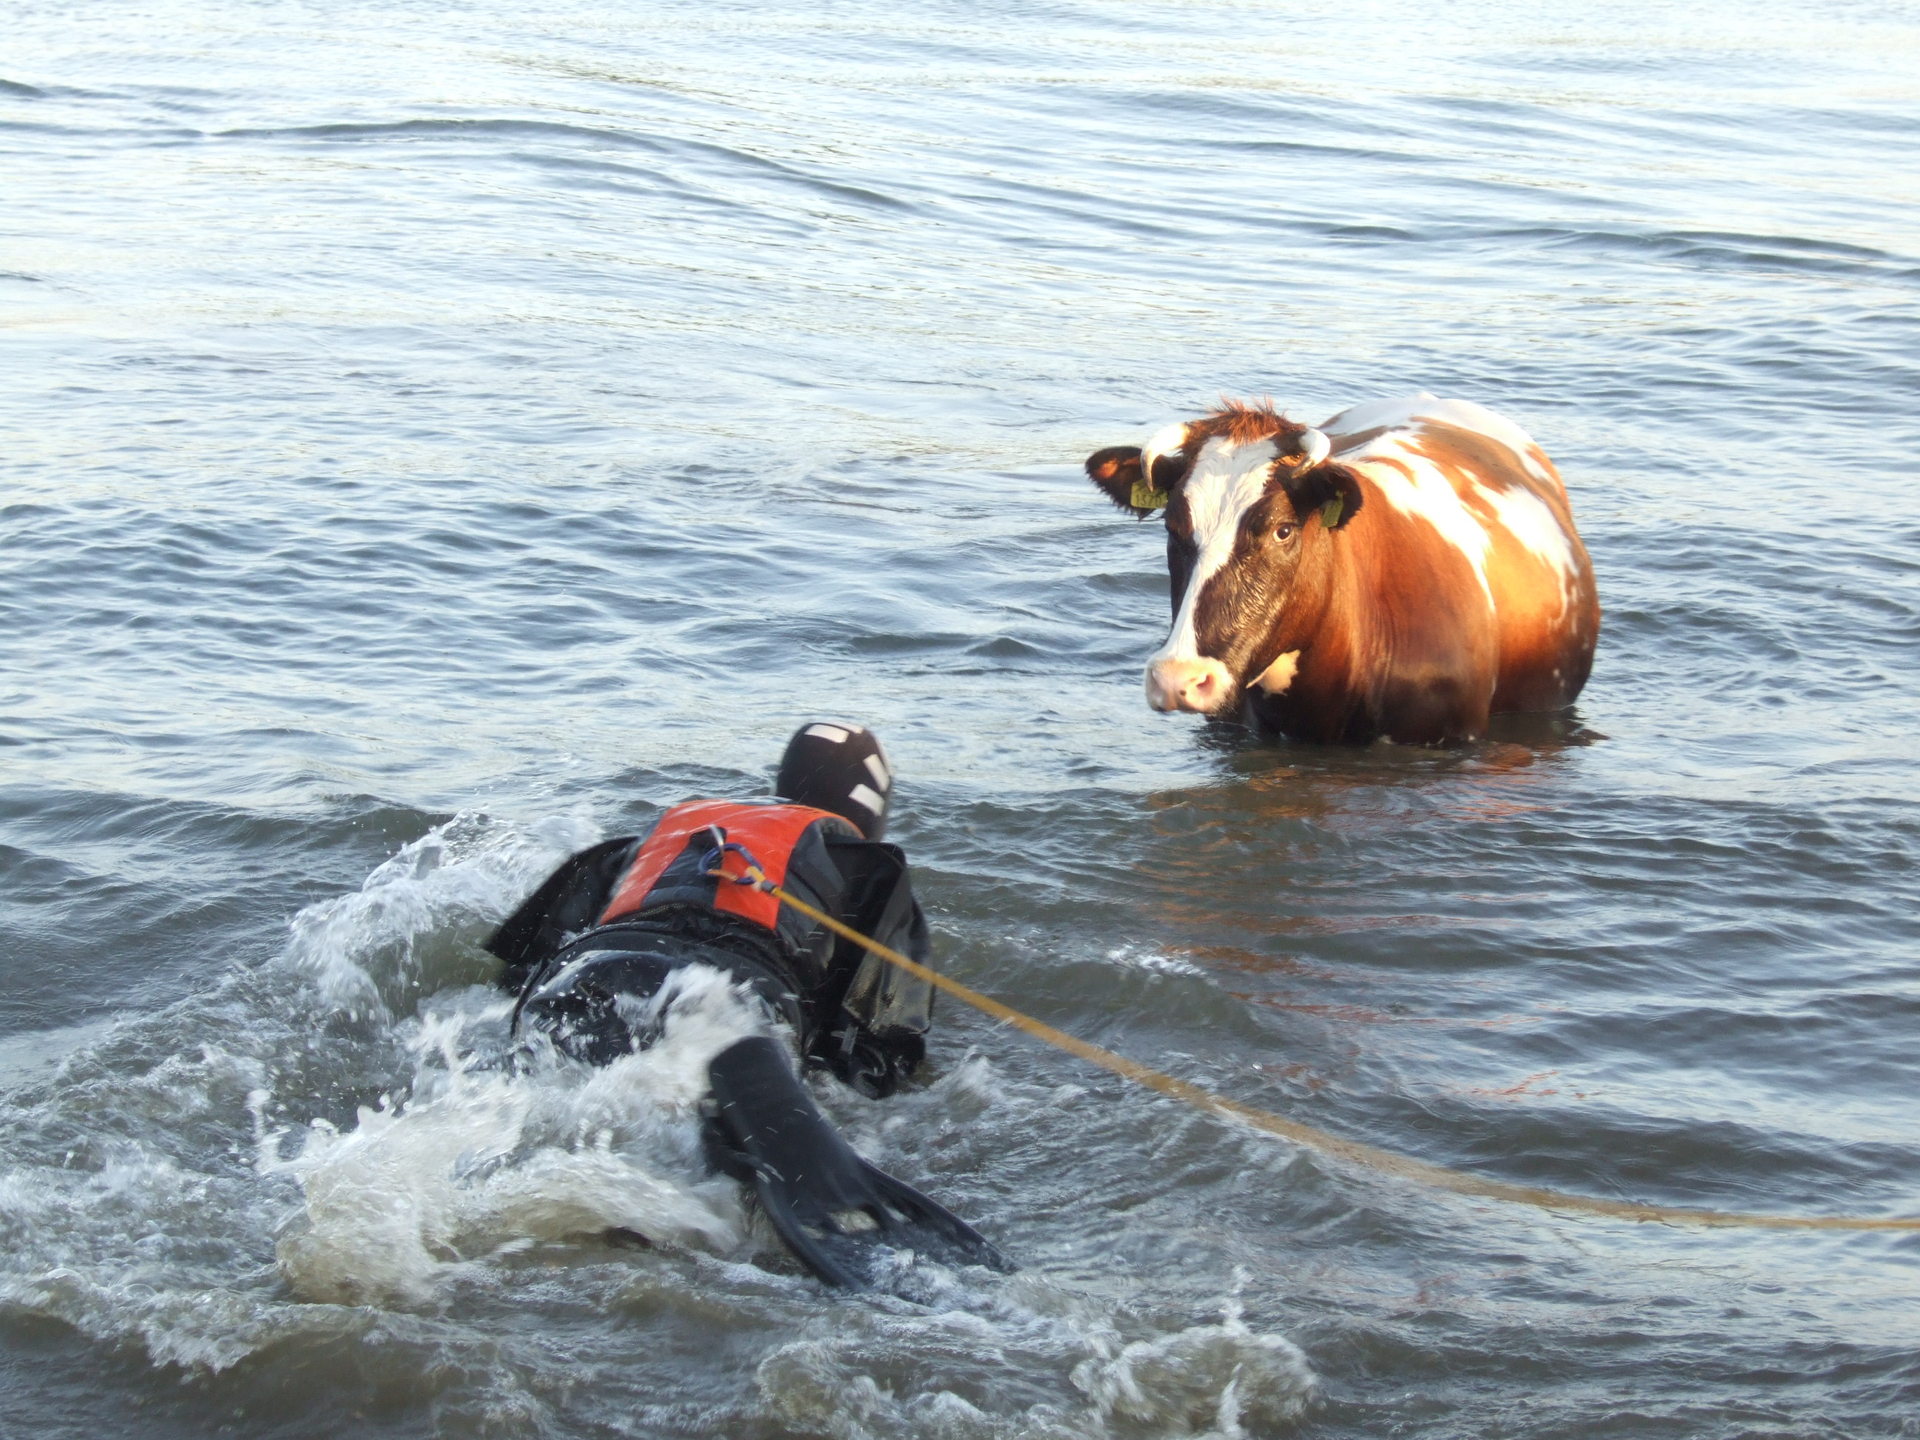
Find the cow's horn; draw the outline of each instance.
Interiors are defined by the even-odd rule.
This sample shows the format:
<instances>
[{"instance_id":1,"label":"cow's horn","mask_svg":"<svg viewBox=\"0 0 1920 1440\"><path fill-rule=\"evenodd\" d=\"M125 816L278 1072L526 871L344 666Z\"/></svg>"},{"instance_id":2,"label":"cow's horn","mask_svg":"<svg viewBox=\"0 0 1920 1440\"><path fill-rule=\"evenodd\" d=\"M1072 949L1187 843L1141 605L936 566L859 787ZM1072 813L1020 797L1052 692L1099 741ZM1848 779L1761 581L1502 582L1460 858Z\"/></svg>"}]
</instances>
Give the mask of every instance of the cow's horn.
<instances>
[{"instance_id":1,"label":"cow's horn","mask_svg":"<svg viewBox=\"0 0 1920 1440\"><path fill-rule=\"evenodd\" d=\"M1143 448L1142 462L1144 475L1151 482L1154 464L1164 456L1179 450L1186 444L1188 427L1184 423L1174 422L1163 427L1148 440Z\"/></svg>"},{"instance_id":2,"label":"cow's horn","mask_svg":"<svg viewBox=\"0 0 1920 1440\"><path fill-rule=\"evenodd\" d=\"M1297 437L1300 448L1299 468L1303 470L1317 465L1324 461L1331 452L1331 445L1326 435L1317 429L1308 428Z\"/></svg>"}]
</instances>

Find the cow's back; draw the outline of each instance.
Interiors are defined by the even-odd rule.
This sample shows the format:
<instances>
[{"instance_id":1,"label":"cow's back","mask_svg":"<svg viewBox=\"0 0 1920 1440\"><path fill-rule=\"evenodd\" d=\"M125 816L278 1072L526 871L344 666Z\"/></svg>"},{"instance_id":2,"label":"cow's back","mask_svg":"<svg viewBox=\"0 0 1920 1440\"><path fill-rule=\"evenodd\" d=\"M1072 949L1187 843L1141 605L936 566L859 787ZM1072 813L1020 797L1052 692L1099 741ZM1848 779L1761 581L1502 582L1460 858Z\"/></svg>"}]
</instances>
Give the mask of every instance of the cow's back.
<instances>
[{"instance_id":1,"label":"cow's back","mask_svg":"<svg viewBox=\"0 0 1920 1440\"><path fill-rule=\"evenodd\" d=\"M1454 614L1462 629L1462 666L1488 687L1491 712L1543 710L1571 704L1588 677L1600 616L1590 561L1576 531L1564 485L1545 453L1518 427L1481 405L1424 396L1353 407L1325 423L1335 458L1358 472L1369 490L1367 501L1390 506L1394 524L1377 528L1397 533L1372 559L1380 573L1372 583L1392 588L1391 571L1404 563L1429 571L1436 563L1421 551L1440 554L1453 581L1431 600ZM1468 656L1478 650L1476 612L1486 613L1496 658L1488 676Z\"/></svg>"}]
</instances>

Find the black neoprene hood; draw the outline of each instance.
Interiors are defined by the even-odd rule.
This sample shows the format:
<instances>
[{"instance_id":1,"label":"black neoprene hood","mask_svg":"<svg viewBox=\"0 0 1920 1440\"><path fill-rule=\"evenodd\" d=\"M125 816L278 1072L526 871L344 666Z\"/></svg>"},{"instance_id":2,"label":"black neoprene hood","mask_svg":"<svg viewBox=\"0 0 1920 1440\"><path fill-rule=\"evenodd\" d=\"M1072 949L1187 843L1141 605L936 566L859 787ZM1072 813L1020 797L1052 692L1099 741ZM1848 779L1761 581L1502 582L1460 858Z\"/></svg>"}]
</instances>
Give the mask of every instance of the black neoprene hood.
<instances>
[{"instance_id":1,"label":"black neoprene hood","mask_svg":"<svg viewBox=\"0 0 1920 1440\"><path fill-rule=\"evenodd\" d=\"M776 777L775 792L779 798L839 815L857 827L865 838L876 841L884 837L892 779L891 770L878 738L864 727L842 722L816 722L801 727L789 741Z\"/></svg>"}]
</instances>

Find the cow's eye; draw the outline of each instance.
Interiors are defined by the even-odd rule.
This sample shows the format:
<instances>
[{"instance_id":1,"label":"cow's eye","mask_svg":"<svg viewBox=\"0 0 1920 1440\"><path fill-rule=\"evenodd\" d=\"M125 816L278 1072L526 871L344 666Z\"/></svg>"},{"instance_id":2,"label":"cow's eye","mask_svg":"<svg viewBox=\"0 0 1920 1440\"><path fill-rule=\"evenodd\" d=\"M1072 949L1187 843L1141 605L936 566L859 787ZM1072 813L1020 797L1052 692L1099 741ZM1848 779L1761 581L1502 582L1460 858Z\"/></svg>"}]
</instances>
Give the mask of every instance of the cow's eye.
<instances>
[{"instance_id":1,"label":"cow's eye","mask_svg":"<svg viewBox=\"0 0 1920 1440\"><path fill-rule=\"evenodd\" d=\"M1282 522L1274 527L1273 536L1275 540L1284 542L1294 534L1296 526L1290 522Z\"/></svg>"}]
</instances>

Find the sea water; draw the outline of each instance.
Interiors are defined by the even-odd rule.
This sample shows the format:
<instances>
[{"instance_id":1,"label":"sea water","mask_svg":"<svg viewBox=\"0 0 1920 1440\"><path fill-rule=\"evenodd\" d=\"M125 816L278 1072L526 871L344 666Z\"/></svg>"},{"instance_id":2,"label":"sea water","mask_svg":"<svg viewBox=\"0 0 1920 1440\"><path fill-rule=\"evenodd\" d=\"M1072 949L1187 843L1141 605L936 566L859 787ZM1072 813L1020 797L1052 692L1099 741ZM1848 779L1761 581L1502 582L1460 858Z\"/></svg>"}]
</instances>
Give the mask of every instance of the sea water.
<instances>
[{"instance_id":1,"label":"sea water","mask_svg":"<svg viewBox=\"0 0 1920 1440\"><path fill-rule=\"evenodd\" d=\"M1634 1225L1441 1195L1184 1110L942 1000L922 1082L881 1103L818 1079L817 1098L858 1149L974 1222L1023 1267L1010 1277L900 1256L871 1296L826 1292L698 1153L703 1058L751 1023L722 985L688 992L659 1048L596 1073L513 1047L485 936L560 858L692 796L765 794L783 740L804 719L850 715L878 728L900 773L897 820L946 970L1048 1022L1244 1102L1440 1165L1585 1195L1771 1214L1920 1215L1915 1059L1920 891L1920 14L1910 5L907 4L465 7L104 0L10 9L0 59L0 1431L20 1435L1446 1436L1911 1435L1920 1412L1920 1239ZM1269 396L1301 420L1420 389L1485 403L1528 429L1563 470L1606 608L1593 680L1571 714L1501 720L1480 744L1316 750L1145 709L1140 668L1167 623L1163 545L1087 485L1079 460L1232 396Z\"/></svg>"}]
</instances>

